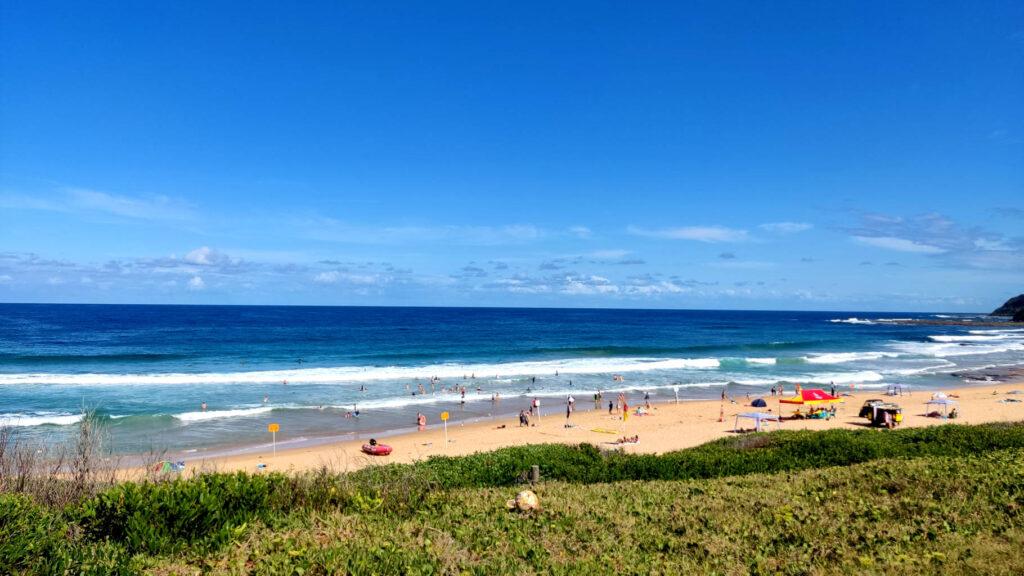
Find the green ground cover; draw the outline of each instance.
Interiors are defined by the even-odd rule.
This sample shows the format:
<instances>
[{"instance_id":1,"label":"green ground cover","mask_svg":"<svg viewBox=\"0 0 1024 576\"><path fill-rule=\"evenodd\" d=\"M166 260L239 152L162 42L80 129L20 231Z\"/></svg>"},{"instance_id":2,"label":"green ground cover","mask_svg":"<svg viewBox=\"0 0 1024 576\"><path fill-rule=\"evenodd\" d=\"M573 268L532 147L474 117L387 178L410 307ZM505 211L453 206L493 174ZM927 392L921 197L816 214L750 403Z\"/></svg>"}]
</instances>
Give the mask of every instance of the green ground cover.
<instances>
[{"instance_id":1,"label":"green ground cover","mask_svg":"<svg viewBox=\"0 0 1024 576\"><path fill-rule=\"evenodd\" d=\"M121 484L65 508L46 506L23 494L0 494L0 572L44 573L473 574L787 573L1024 574L1024 425L987 425L880 431L787 432L738 437L659 457L604 454L591 447L539 446L510 449L458 459L439 458L412 465L378 467L344 475L325 471L296 475L219 474L159 483ZM534 462L542 465L544 480L534 488L541 497L542 509L531 513L509 512L503 504L515 494L514 478Z\"/></svg>"}]
</instances>

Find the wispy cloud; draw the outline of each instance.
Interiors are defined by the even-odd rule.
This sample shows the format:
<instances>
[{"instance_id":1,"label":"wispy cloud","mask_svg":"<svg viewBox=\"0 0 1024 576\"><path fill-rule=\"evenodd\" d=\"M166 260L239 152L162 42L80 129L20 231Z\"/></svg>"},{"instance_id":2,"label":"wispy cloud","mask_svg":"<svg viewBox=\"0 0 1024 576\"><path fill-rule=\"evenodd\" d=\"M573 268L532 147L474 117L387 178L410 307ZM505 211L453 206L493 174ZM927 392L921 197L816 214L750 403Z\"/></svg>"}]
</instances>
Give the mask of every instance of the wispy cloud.
<instances>
[{"instance_id":1,"label":"wispy cloud","mask_svg":"<svg viewBox=\"0 0 1024 576\"><path fill-rule=\"evenodd\" d=\"M574 226L570 228L570 232L580 238L587 239L592 238L593 234L590 228L583 226Z\"/></svg>"},{"instance_id":2,"label":"wispy cloud","mask_svg":"<svg viewBox=\"0 0 1024 576\"><path fill-rule=\"evenodd\" d=\"M893 237L874 237L854 236L854 239L860 243L876 247L899 251L928 254L941 254L948 251L938 247L920 243L908 239Z\"/></svg>"},{"instance_id":3,"label":"wispy cloud","mask_svg":"<svg viewBox=\"0 0 1024 576\"><path fill-rule=\"evenodd\" d=\"M770 233L781 234L790 234L797 233L811 229L813 225L809 223L797 222L773 222L759 225L758 228Z\"/></svg>"},{"instance_id":4,"label":"wispy cloud","mask_svg":"<svg viewBox=\"0 0 1024 576\"><path fill-rule=\"evenodd\" d=\"M191 206L183 201L160 195L118 195L82 188L66 188L47 194L6 194L0 197L0 208L45 211L81 214L101 214L134 220L157 221L181 221L195 219L195 214Z\"/></svg>"},{"instance_id":5,"label":"wispy cloud","mask_svg":"<svg viewBox=\"0 0 1024 576\"><path fill-rule=\"evenodd\" d=\"M854 241L862 244L895 251L921 254L931 256L952 267L1018 269L1024 268L1024 237L1008 237L1002 234L987 231L978 226L966 230L941 214L930 213L912 217L907 217L879 214L861 214L859 227L845 229Z\"/></svg>"},{"instance_id":6,"label":"wispy cloud","mask_svg":"<svg viewBox=\"0 0 1024 576\"><path fill-rule=\"evenodd\" d=\"M103 192L81 188L70 188L65 191L71 202L79 209L90 210L107 213L128 218L146 220L184 220L192 217L192 211L182 203L161 195L152 195L135 197L115 195Z\"/></svg>"},{"instance_id":7,"label":"wispy cloud","mask_svg":"<svg viewBox=\"0 0 1024 576\"><path fill-rule=\"evenodd\" d=\"M739 242L747 240L748 236L748 231L716 226L694 226L655 230L649 230L630 225L627 229L629 233L640 236L671 239L693 240L706 243Z\"/></svg>"},{"instance_id":8,"label":"wispy cloud","mask_svg":"<svg viewBox=\"0 0 1024 576\"><path fill-rule=\"evenodd\" d=\"M609 250L598 250L590 253L589 256L593 258L602 259L619 259L631 253L631 250L617 249L613 249Z\"/></svg>"},{"instance_id":9,"label":"wispy cloud","mask_svg":"<svg viewBox=\"0 0 1024 576\"><path fill-rule=\"evenodd\" d=\"M318 218L302 222L298 225L308 239L336 243L368 245L413 245L434 244L492 246L528 244L545 236L545 231L531 224L513 224L493 227L483 226L450 225L428 226L360 226L329 218Z\"/></svg>"}]
</instances>

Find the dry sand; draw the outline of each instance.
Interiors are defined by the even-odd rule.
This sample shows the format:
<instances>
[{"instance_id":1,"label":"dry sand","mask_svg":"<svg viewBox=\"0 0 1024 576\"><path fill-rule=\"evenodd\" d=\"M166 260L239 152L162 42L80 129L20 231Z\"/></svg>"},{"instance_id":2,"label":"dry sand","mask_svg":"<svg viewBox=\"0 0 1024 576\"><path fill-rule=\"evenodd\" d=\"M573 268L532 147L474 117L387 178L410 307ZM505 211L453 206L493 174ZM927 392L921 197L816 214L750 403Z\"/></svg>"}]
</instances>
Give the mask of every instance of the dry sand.
<instances>
[{"instance_id":1,"label":"dry sand","mask_svg":"<svg viewBox=\"0 0 1024 576\"><path fill-rule=\"evenodd\" d=\"M448 427L448 443L442 428L432 426L422 431L378 438L378 442L392 446L394 450L390 456L370 456L361 452L362 439L279 451L274 456L270 449L257 453L187 462L190 472L211 471L302 471L326 466L337 472L350 471L372 464L415 462L436 455L455 456L532 443L589 443L610 449L616 447L608 443L624 436L639 436L639 444L621 446L624 451L636 453L662 453L695 446L732 434L737 414L767 409L751 408L746 398L729 401L689 401L652 404L651 416L631 415L625 423L619 414L608 415L606 395L602 409L595 409L593 401L577 403L576 410L570 418L571 428L565 428L565 410L543 412L538 426L521 428L516 417ZM835 428L857 429L866 427L867 420L856 417L865 399L879 398L898 403L903 409L903 427L1024 421L1024 394L1007 394L1015 390L1024 391L1024 382L948 389L943 391L959 402L961 417L955 420L925 417L925 405L932 397L932 391L914 390L911 396L887 397L876 391L844 396L845 403L838 405L838 417L831 420L783 420L782 430L806 429L819 430ZM778 398L764 397L773 413L780 413ZM794 411L795 406L783 405L781 412L786 417ZM741 419L740 426L752 427L752 420ZM1020 403L998 402L1005 399L1020 399ZM615 434L598 432L593 429L612 430ZM439 424L436 414L428 424Z\"/></svg>"}]
</instances>

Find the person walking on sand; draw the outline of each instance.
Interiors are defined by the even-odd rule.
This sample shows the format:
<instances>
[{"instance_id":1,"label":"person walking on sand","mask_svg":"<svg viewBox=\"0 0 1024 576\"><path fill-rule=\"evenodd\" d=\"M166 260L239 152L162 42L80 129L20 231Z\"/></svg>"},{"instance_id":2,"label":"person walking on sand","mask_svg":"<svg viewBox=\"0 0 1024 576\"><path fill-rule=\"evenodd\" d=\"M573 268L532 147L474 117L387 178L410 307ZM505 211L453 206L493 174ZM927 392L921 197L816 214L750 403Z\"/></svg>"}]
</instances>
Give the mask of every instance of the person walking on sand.
<instances>
[{"instance_id":1,"label":"person walking on sand","mask_svg":"<svg viewBox=\"0 0 1024 576\"><path fill-rule=\"evenodd\" d=\"M608 412L610 416L613 412L613 403L610 399L609 401L608 406Z\"/></svg>"},{"instance_id":2,"label":"person walking on sand","mask_svg":"<svg viewBox=\"0 0 1024 576\"><path fill-rule=\"evenodd\" d=\"M531 408L531 416L535 416L539 411L539 403L538 398L534 397Z\"/></svg>"}]
</instances>

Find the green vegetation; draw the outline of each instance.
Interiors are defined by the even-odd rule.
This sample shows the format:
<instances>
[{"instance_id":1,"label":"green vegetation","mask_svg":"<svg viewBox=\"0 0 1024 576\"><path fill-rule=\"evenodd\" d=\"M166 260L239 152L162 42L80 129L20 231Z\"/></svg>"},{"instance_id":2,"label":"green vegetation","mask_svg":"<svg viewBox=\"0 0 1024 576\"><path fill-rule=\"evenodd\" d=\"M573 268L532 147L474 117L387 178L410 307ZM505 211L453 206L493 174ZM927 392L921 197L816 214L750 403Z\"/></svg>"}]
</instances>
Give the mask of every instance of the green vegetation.
<instances>
[{"instance_id":1,"label":"green vegetation","mask_svg":"<svg viewBox=\"0 0 1024 576\"><path fill-rule=\"evenodd\" d=\"M326 470L294 475L213 474L169 481L119 484L67 505L45 505L33 496L7 490L0 497L0 573L244 573L277 574L717 573L721 574L932 573L1024 573L1024 425L1019 425L952 426L884 431L787 432L736 437L662 456L603 453L591 446L544 445L513 448L461 458L435 458L412 465L390 465L337 475ZM537 487L542 509L529 515L505 510L504 502L515 494L515 477L540 463L544 479Z\"/></svg>"}]
</instances>

